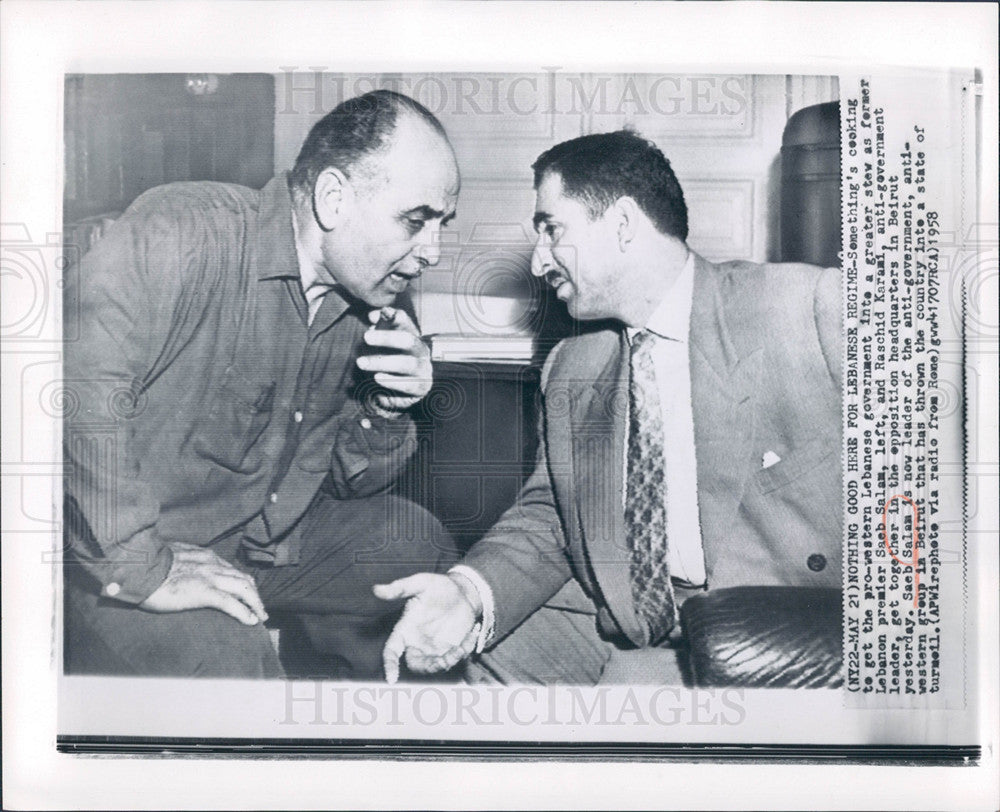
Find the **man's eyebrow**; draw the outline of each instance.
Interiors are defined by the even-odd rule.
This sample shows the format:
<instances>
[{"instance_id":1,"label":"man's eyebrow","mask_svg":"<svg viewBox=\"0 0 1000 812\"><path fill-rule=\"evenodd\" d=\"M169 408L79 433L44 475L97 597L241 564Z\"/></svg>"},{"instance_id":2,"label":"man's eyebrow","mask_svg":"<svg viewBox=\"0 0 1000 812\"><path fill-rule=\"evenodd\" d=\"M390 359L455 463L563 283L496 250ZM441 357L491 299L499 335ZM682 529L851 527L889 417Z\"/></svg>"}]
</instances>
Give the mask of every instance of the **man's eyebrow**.
<instances>
[{"instance_id":1,"label":"man's eyebrow","mask_svg":"<svg viewBox=\"0 0 1000 812\"><path fill-rule=\"evenodd\" d=\"M533 220L533 224L536 230L542 223L552 218L552 216L546 212L542 211L537 211L534 215Z\"/></svg>"},{"instance_id":2,"label":"man's eyebrow","mask_svg":"<svg viewBox=\"0 0 1000 812\"><path fill-rule=\"evenodd\" d=\"M444 217L446 213L427 205L422 205L409 209L403 212L403 216L409 216L422 217L423 219L430 220Z\"/></svg>"}]
</instances>

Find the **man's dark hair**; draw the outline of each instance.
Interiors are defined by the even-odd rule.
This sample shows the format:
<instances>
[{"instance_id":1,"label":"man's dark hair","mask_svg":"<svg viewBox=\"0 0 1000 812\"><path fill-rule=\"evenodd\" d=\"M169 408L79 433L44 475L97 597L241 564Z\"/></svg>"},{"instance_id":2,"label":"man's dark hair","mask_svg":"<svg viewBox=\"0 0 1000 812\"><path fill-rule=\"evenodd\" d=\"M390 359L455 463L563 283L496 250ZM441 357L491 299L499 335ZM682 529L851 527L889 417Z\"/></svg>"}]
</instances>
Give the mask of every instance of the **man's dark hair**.
<instances>
[{"instance_id":1,"label":"man's dark hair","mask_svg":"<svg viewBox=\"0 0 1000 812\"><path fill-rule=\"evenodd\" d=\"M328 167L337 167L349 178L363 166L366 159L389 148L400 113L412 115L420 119L447 140L445 130L435 116L421 104L409 97L389 90L377 90L344 101L322 118L313 126L300 151L289 179L291 189L300 194L311 194L317 178Z\"/></svg>"},{"instance_id":2,"label":"man's dark hair","mask_svg":"<svg viewBox=\"0 0 1000 812\"><path fill-rule=\"evenodd\" d=\"M561 179L564 194L578 200L585 205L591 220L597 219L618 199L624 196L633 198L660 232L684 241L688 233L687 209L681 188L667 159L655 144L628 130L621 130L612 133L588 135L558 144L540 155L532 166L536 190L547 173L557 173Z\"/></svg>"}]
</instances>

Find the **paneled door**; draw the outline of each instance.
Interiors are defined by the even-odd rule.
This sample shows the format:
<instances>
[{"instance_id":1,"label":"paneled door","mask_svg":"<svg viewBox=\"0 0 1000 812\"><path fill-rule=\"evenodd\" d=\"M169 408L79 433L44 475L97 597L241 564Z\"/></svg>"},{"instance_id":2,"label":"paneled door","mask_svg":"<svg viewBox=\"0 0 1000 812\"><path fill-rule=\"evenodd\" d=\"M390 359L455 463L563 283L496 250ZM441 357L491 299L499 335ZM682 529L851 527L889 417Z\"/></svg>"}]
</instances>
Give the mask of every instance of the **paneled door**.
<instances>
[{"instance_id":1,"label":"paneled door","mask_svg":"<svg viewBox=\"0 0 1000 812\"><path fill-rule=\"evenodd\" d=\"M274 77L266 74L90 74L67 76L65 83L65 164L64 221L69 223L82 218L122 211L143 191L166 182L193 180L211 180L237 183L260 188L272 177L274 154Z\"/></svg>"}]
</instances>

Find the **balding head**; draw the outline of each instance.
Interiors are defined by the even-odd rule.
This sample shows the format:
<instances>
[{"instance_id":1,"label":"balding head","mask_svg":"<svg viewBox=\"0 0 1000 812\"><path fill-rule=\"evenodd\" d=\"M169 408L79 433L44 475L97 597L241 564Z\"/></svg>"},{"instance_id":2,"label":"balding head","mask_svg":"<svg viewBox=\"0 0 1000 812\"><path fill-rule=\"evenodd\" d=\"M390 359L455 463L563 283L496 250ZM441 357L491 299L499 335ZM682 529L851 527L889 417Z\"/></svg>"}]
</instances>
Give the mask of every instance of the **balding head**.
<instances>
[{"instance_id":1,"label":"balding head","mask_svg":"<svg viewBox=\"0 0 1000 812\"><path fill-rule=\"evenodd\" d=\"M318 280L339 285L343 292L375 308L392 303L425 268L435 265L440 255L440 230L455 214L461 179L453 151L437 119L410 98L386 91L379 91L345 102L317 124L308 137L291 178L294 200L294 226L301 261L309 262Z\"/></svg>"},{"instance_id":2,"label":"balding head","mask_svg":"<svg viewBox=\"0 0 1000 812\"><path fill-rule=\"evenodd\" d=\"M382 175L377 169L378 158L384 156L394 144L399 126L404 119L415 126L404 128L411 134L418 131L429 136L432 143L439 141L450 150L445 130L435 116L422 105L411 98L388 90L378 90L344 101L314 125L303 145L290 176L290 187L297 196L311 196L317 178L326 168L335 167L360 187L378 183Z\"/></svg>"}]
</instances>

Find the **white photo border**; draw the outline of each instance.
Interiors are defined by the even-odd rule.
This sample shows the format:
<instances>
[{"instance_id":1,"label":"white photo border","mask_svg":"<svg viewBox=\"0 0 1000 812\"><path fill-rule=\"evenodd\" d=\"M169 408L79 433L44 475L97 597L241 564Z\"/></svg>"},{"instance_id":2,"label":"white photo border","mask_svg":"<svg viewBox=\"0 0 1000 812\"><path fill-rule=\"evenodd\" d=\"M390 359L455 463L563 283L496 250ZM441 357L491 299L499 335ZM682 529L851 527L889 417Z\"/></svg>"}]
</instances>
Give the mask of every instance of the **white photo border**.
<instances>
[{"instance_id":1,"label":"white photo border","mask_svg":"<svg viewBox=\"0 0 1000 812\"><path fill-rule=\"evenodd\" d=\"M396 3L128 2L35 3L10 0L0 6L3 195L1 223L25 223L32 234L58 231L62 183L62 76L80 72L274 71L292 55L299 65L356 70L460 70L537 71L556 64L566 71L686 71L832 74L869 67L979 68L983 71L983 135L997 132L996 8L990 5L785 3L626 5ZM995 691L980 698L984 760L977 768L674 764L380 762L90 759L55 753L56 679L52 646L53 575L27 563L12 536L3 543L4 786L8 806L20 808L150 808L503 806L620 808L624 806L819 808L995 808L998 704ZM995 543L983 552L979 615L992 620L981 629L980 686L996 685L997 552ZM997 161L993 140L982 139L982 221L996 223ZM983 414L996 415L996 368L980 368L984 403L969 405ZM977 521L996 534L996 502L983 506ZM15 405L16 387L5 380L4 417ZM997 460L995 416L990 429L986 459ZM58 431L54 432L52 459L58 459ZM992 466L977 475L996 477Z\"/></svg>"}]
</instances>

